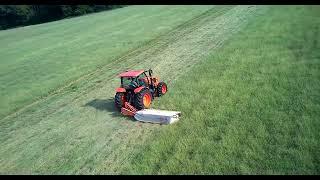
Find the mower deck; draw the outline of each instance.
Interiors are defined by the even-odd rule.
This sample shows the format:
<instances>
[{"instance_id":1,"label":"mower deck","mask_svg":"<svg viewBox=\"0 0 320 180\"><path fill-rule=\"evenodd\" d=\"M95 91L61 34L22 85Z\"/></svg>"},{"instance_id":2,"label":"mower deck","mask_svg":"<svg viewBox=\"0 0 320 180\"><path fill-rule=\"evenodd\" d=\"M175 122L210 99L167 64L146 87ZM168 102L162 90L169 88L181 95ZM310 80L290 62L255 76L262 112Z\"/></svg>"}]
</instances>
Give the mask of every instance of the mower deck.
<instances>
[{"instance_id":1,"label":"mower deck","mask_svg":"<svg viewBox=\"0 0 320 180\"><path fill-rule=\"evenodd\" d=\"M151 123L166 124L171 124L179 120L180 115L181 117L181 112L175 111L158 110L154 109L142 109L144 110L137 111L134 116L135 119L139 121Z\"/></svg>"},{"instance_id":2,"label":"mower deck","mask_svg":"<svg viewBox=\"0 0 320 180\"><path fill-rule=\"evenodd\" d=\"M129 103L125 102L125 108L124 106L121 110L121 113L124 115L133 117L137 120L143 122L153 123L162 124L171 124L179 120L180 115L181 117L181 112L175 111L158 110L154 109L145 109L138 111L132 106Z\"/></svg>"}]
</instances>

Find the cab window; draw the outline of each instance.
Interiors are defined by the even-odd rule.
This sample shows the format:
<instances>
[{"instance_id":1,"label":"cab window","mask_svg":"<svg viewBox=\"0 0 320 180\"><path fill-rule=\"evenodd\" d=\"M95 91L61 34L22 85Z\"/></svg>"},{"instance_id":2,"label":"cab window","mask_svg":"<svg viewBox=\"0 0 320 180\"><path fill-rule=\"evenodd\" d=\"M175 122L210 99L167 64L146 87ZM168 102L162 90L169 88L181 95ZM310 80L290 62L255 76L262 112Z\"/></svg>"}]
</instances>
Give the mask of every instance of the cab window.
<instances>
[{"instance_id":1,"label":"cab window","mask_svg":"<svg viewBox=\"0 0 320 180\"><path fill-rule=\"evenodd\" d=\"M145 74L144 73L140 74L137 78L137 79L139 83L139 85L142 85L140 86L144 85L145 87L146 84L144 80L144 78L146 78Z\"/></svg>"}]
</instances>

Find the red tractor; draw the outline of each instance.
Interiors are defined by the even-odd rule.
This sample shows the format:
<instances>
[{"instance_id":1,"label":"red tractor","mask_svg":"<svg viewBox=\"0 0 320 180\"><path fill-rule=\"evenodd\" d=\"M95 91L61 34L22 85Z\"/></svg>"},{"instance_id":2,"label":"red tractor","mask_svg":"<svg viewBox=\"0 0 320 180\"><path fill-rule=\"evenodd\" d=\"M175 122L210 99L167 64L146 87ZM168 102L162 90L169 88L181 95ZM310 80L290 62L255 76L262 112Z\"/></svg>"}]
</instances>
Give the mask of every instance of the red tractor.
<instances>
[{"instance_id":1,"label":"red tractor","mask_svg":"<svg viewBox=\"0 0 320 180\"><path fill-rule=\"evenodd\" d=\"M154 97L159 97L163 95L167 92L167 85L163 82L159 82L159 78L152 77L152 70L151 69L147 70L137 70L127 71L118 75L121 79L121 86L116 89L115 104L119 111L124 108L127 104L129 104L138 110L143 110L141 109L149 108Z\"/></svg>"}]
</instances>

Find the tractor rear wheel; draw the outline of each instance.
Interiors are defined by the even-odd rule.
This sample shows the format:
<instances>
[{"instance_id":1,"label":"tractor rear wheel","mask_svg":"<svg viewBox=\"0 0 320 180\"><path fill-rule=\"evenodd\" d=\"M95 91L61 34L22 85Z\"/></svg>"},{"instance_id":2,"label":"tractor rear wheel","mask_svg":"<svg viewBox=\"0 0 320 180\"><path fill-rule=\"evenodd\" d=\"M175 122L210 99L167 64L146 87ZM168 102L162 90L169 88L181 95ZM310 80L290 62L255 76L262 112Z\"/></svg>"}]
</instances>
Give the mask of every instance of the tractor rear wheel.
<instances>
[{"instance_id":1,"label":"tractor rear wheel","mask_svg":"<svg viewBox=\"0 0 320 180\"><path fill-rule=\"evenodd\" d=\"M135 107L139 110L147 108L149 108L151 104L152 99L152 95L149 89L142 89L141 91L136 94L135 99Z\"/></svg>"},{"instance_id":2,"label":"tractor rear wheel","mask_svg":"<svg viewBox=\"0 0 320 180\"><path fill-rule=\"evenodd\" d=\"M157 87L157 91L158 97L160 97L166 93L167 91L167 87L166 83L162 82L160 82Z\"/></svg>"},{"instance_id":3,"label":"tractor rear wheel","mask_svg":"<svg viewBox=\"0 0 320 180\"><path fill-rule=\"evenodd\" d=\"M124 108L125 98L125 94L120 92L117 92L115 96L115 104L116 108L120 111L123 106Z\"/></svg>"}]
</instances>

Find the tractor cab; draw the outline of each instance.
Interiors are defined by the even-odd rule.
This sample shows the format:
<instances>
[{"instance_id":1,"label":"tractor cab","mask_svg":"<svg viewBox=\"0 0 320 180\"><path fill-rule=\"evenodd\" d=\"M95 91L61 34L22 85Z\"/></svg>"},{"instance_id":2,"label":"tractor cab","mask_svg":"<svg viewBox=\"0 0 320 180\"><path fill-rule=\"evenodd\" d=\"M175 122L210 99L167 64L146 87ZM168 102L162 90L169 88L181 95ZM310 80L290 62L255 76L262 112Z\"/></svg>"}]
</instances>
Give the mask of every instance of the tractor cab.
<instances>
[{"instance_id":1,"label":"tractor cab","mask_svg":"<svg viewBox=\"0 0 320 180\"><path fill-rule=\"evenodd\" d=\"M127 89L135 89L137 87L144 86L148 86L148 85L145 80L145 79L147 76L144 71L128 71L123 73L122 73L119 75L121 79L121 87Z\"/></svg>"}]
</instances>

